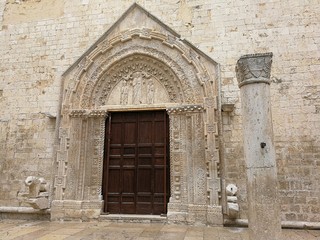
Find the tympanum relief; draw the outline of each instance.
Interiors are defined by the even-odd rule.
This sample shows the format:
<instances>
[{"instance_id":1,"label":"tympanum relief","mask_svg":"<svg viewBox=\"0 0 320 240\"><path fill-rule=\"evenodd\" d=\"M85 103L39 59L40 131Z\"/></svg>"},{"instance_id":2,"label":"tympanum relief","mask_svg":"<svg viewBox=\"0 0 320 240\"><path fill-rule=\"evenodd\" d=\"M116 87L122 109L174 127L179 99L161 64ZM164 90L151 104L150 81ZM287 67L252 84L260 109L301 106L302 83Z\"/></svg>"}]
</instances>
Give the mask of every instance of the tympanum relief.
<instances>
[{"instance_id":1,"label":"tympanum relief","mask_svg":"<svg viewBox=\"0 0 320 240\"><path fill-rule=\"evenodd\" d=\"M156 77L142 71L138 71L128 74L127 76L123 76L116 86L114 88L107 101L107 104L122 105L132 105L149 104L170 102L169 97L163 85Z\"/></svg>"},{"instance_id":2,"label":"tympanum relief","mask_svg":"<svg viewBox=\"0 0 320 240\"><path fill-rule=\"evenodd\" d=\"M97 82L93 90L94 95L91 101L93 106L128 105L150 105L160 103L168 103L183 102L184 98L184 86L179 82L178 77L168 66L158 59L142 54L135 54L129 56L114 64L107 70ZM191 94L188 98L192 96Z\"/></svg>"}]
</instances>

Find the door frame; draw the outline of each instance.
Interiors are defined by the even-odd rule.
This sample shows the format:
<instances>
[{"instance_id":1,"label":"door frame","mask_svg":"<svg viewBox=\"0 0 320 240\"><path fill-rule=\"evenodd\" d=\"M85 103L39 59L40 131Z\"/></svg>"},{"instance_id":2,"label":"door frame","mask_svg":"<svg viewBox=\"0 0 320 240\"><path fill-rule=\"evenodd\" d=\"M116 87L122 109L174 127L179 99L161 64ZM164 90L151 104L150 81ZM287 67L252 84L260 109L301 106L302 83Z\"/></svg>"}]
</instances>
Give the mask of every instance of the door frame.
<instances>
[{"instance_id":1,"label":"door frame","mask_svg":"<svg viewBox=\"0 0 320 240\"><path fill-rule=\"evenodd\" d=\"M103 158L102 189L101 187L103 203L102 211L106 214L110 214L106 209L107 205L108 181L109 166L110 140L110 135L112 126L111 122L113 113L131 113L138 112L136 113L147 112L162 112L165 116L165 122L164 120L165 128L165 139L164 154L165 158L164 173L164 181L163 185L164 191L163 190L164 198L163 205L165 213L161 213L160 215L166 215L168 210L168 206L171 194L171 187L170 180L171 176L170 167L170 124L169 115L166 109L161 109L155 108L157 109L126 109L125 111L121 110L109 111L105 119L105 126L104 145ZM138 168L138 162L135 162L135 167ZM135 181L137 181L137 175L135 175ZM159 215L155 214L149 213L152 215ZM156 177L153 175L153 179ZM135 205L137 202L135 199ZM134 193L137 195L137 192ZM134 213L138 215L138 213Z\"/></svg>"}]
</instances>

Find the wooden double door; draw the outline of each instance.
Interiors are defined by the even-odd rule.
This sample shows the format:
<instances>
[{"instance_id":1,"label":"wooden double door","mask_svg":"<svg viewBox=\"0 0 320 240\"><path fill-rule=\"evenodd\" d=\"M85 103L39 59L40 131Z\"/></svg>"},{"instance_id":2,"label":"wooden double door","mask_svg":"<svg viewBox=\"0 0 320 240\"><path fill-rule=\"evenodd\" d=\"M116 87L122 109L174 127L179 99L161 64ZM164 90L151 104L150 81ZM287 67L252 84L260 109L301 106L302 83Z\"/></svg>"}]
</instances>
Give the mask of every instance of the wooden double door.
<instances>
[{"instance_id":1,"label":"wooden double door","mask_svg":"<svg viewBox=\"0 0 320 240\"><path fill-rule=\"evenodd\" d=\"M106 133L104 165L103 190L103 195L105 203L104 207L104 211L112 214L166 214L167 210L167 205L170 195L169 147L169 140L168 117L165 111L139 111L135 112L118 112L110 113L106 123Z\"/></svg>"}]
</instances>

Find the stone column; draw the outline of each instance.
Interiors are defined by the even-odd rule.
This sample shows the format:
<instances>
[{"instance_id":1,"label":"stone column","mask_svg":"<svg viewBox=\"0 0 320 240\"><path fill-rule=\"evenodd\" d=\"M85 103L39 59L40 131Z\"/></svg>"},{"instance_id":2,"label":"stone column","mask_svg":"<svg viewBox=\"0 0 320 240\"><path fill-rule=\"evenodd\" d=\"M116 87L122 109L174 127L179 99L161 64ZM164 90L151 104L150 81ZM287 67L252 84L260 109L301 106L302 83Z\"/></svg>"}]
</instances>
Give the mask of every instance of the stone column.
<instances>
[{"instance_id":1,"label":"stone column","mask_svg":"<svg viewBox=\"0 0 320 240\"><path fill-rule=\"evenodd\" d=\"M270 99L270 75L272 60L272 53L267 53L263 54L244 55L238 60L236 68L237 77L241 94L242 116L243 124L244 150L247 173L247 192L249 209L248 213L249 227L249 235L251 240L273 240L280 239L281 235L281 228L280 209L277 196L278 192L277 181L277 172L275 156L275 151L273 139L273 132Z\"/></svg>"}]
</instances>

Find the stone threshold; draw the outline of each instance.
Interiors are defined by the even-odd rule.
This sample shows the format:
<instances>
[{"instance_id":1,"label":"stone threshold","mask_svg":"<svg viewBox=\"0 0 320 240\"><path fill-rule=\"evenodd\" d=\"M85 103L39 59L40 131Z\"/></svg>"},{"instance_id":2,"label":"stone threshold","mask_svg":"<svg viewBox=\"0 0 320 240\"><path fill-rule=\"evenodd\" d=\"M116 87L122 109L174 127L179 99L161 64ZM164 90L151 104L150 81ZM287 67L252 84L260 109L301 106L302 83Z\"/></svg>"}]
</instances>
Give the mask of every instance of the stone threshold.
<instances>
[{"instance_id":1,"label":"stone threshold","mask_svg":"<svg viewBox=\"0 0 320 240\"><path fill-rule=\"evenodd\" d=\"M123 222L128 222L147 223L165 223L167 222L167 218L166 216L154 215L146 215L126 214L101 214L99 218L100 221L104 221Z\"/></svg>"}]
</instances>

